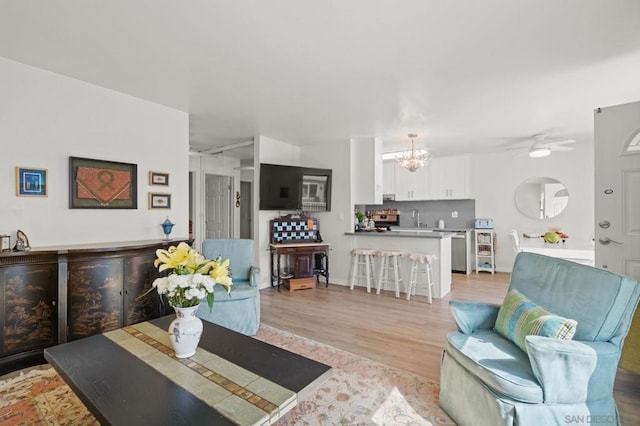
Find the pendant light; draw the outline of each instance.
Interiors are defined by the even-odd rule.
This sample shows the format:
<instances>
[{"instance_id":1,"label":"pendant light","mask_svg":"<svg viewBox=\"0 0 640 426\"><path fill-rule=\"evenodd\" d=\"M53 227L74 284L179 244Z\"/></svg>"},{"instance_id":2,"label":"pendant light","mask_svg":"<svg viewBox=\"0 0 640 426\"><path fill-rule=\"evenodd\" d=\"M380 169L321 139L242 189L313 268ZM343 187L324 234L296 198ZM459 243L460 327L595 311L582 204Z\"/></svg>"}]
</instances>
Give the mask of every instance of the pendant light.
<instances>
[{"instance_id":1,"label":"pendant light","mask_svg":"<svg viewBox=\"0 0 640 426\"><path fill-rule=\"evenodd\" d=\"M407 134L411 141L411 148L408 150L403 152L401 156L397 158L397 163L411 172L415 172L416 170L420 169L426 165L431 156L431 154L425 149L416 149L415 146L414 140L418 135L414 133Z\"/></svg>"}]
</instances>

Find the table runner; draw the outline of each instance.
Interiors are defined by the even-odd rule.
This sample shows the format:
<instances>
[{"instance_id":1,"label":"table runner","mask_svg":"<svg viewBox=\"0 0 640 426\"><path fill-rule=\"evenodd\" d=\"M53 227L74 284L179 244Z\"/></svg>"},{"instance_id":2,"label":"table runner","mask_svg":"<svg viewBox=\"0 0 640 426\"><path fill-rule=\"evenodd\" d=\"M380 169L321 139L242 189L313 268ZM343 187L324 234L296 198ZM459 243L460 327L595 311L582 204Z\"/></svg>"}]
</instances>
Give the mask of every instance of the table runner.
<instances>
[{"instance_id":1,"label":"table runner","mask_svg":"<svg viewBox=\"0 0 640 426\"><path fill-rule=\"evenodd\" d=\"M104 333L106 337L127 351L231 420L240 424L256 424L271 423L277 420L296 404L296 393L270 381L234 364L227 360L198 347L194 356L184 359L176 358L170 343L167 331L147 322Z\"/></svg>"}]
</instances>

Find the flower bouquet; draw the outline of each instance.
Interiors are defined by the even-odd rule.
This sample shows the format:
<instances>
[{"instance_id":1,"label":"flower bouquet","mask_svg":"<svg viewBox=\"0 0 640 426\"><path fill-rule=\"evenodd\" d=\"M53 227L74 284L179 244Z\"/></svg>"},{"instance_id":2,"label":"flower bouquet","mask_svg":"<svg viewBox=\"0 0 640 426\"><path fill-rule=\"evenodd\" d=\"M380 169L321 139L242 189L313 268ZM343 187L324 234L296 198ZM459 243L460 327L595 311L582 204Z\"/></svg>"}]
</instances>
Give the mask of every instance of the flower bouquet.
<instances>
[{"instance_id":1,"label":"flower bouquet","mask_svg":"<svg viewBox=\"0 0 640 426\"><path fill-rule=\"evenodd\" d=\"M158 278L153 282L153 286L160 295L166 295L169 304L174 307L182 308L198 306L206 296L208 307L212 310L214 299L214 285L219 284L224 286L229 295L232 283L228 259L222 261L220 256L214 260L209 260L182 241L177 247L171 246L166 250L160 249L156 251L157 258L153 264L158 268L159 272L170 271L169 276Z\"/></svg>"},{"instance_id":2,"label":"flower bouquet","mask_svg":"<svg viewBox=\"0 0 640 426\"><path fill-rule=\"evenodd\" d=\"M160 249L156 251L157 258L154 263L160 272L169 271L169 275L155 280L151 289L155 288L160 295L166 295L169 303L176 312L176 318L171 323L168 330L170 342L177 358L188 358L195 354L203 329L202 321L196 314L202 300L206 297L209 309L213 309L214 297L214 285L219 284L224 286L229 295L232 283L229 267L229 259L222 261L220 256L214 260L208 260L194 249L182 241L177 247L171 246L166 250Z\"/></svg>"}]
</instances>

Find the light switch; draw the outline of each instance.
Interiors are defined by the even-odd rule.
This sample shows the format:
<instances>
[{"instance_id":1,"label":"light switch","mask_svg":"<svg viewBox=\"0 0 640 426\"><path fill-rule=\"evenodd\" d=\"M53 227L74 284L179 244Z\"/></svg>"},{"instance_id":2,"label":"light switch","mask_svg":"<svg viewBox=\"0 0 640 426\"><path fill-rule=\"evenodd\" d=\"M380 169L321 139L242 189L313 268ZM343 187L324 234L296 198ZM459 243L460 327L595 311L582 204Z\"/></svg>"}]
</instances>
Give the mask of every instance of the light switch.
<instances>
[{"instance_id":1,"label":"light switch","mask_svg":"<svg viewBox=\"0 0 640 426\"><path fill-rule=\"evenodd\" d=\"M458 212L456 211L452 211L451 216L453 218L458 218Z\"/></svg>"}]
</instances>

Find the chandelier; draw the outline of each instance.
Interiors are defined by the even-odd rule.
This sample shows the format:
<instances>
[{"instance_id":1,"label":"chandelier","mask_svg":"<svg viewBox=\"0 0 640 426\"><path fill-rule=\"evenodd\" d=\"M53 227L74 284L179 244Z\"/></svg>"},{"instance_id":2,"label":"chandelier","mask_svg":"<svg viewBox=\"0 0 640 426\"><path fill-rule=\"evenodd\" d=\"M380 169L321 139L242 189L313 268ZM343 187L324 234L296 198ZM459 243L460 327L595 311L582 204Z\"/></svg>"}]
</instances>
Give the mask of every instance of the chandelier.
<instances>
[{"instance_id":1,"label":"chandelier","mask_svg":"<svg viewBox=\"0 0 640 426\"><path fill-rule=\"evenodd\" d=\"M398 164L407 169L411 172L413 172L425 166L432 155L425 149L416 149L413 139L417 137L417 134L411 133L407 135L411 140L411 146L410 150L405 151L401 153L401 156L398 156L397 159Z\"/></svg>"}]
</instances>

